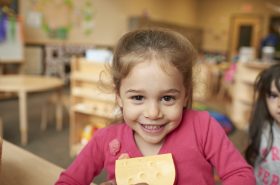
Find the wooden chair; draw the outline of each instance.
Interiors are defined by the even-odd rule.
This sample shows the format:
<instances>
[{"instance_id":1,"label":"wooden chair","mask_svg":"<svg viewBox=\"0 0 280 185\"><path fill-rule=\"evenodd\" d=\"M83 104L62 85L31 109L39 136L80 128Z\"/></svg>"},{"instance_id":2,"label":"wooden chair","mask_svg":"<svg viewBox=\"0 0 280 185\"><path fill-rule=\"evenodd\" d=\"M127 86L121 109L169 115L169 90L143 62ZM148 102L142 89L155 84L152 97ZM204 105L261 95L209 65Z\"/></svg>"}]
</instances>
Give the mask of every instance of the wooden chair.
<instances>
[{"instance_id":1,"label":"wooden chair","mask_svg":"<svg viewBox=\"0 0 280 185\"><path fill-rule=\"evenodd\" d=\"M44 130L46 129L49 122L52 118L52 115L50 114L51 108L55 106L56 122L56 130L62 130L63 124L62 126L63 121L63 117L58 116L59 114L60 116L59 111L63 111L56 106L56 104L59 100L61 97L62 107L66 109L69 114L70 110L70 103L69 96L65 95L58 96L52 95L50 97L49 95L47 102L43 105L42 109L41 118L41 129Z\"/></svg>"}]
</instances>

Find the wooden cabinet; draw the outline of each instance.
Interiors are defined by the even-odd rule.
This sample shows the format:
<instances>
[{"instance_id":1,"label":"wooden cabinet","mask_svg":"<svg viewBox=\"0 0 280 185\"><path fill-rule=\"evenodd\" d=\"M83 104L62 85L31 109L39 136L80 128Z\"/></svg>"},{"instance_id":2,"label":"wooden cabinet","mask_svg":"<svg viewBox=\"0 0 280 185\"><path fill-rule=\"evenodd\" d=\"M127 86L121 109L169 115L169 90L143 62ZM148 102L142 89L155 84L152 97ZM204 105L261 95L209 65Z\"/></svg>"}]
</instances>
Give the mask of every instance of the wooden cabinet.
<instances>
[{"instance_id":1,"label":"wooden cabinet","mask_svg":"<svg viewBox=\"0 0 280 185\"><path fill-rule=\"evenodd\" d=\"M82 134L86 126L90 125L97 129L104 127L111 123L114 118L115 102L115 94L114 96L111 80L109 75L106 71L106 64L96 62L88 61L82 58L73 58L71 62L71 74L70 78L71 86L71 95L70 102L71 100L70 121L70 155L73 156L77 154L83 146L81 143Z\"/></svg>"},{"instance_id":2,"label":"wooden cabinet","mask_svg":"<svg viewBox=\"0 0 280 185\"><path fill-rule=\"evenodd\" d=\"M232 105L230 115L231 118L237 128L243 130L247 130L249 125L249 121L252 109L253 104L254 92L254 84L257 77L259 73L271 65L271 63L252 62L248 62L244 63L240 61L237 65L237 70L235 76L233 90Z\"/></svg>"}]
</instances>

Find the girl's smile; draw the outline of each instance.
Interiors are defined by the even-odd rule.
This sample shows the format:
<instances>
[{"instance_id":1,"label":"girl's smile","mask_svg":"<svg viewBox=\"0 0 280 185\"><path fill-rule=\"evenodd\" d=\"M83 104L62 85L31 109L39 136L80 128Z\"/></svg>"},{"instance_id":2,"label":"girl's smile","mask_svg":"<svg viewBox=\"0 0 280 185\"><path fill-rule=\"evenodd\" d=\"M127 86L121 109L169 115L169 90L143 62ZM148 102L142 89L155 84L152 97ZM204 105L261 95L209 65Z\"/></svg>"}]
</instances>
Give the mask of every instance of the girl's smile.
<instances>
[{"instance_id":1,"label":"girl's smile","mask_svg":"<svg viewBox=\"0 0 280 185\"><path fill-rule=\"evenodd\" d=\"M163 130L165 125L159 125L145 124L140 124L145 132L152 133L150 134L155 134L159 133Z\"/></svg>"}]
</instances>

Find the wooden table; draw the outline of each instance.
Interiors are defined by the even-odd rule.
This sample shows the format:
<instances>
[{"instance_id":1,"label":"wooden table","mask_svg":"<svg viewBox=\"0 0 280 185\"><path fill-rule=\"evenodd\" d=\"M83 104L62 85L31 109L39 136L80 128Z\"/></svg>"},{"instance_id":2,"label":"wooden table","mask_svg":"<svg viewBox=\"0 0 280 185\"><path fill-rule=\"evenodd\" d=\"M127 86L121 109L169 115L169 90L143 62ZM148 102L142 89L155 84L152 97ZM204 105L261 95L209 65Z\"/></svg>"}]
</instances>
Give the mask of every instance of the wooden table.
<instances>
[{"instance_id":1,"label":"wooden table","mask_svg":"<svg viewBox=\"0 0 280 185\"><path fill-rule=\"evenodd\" d=\"M60 174L63 170L63 168L57 166L29 152L9 142L4 140L2 148L2 153L0 177L0 184L3 185L52 185L58 178Z\"/></svg>"},{"instance_id":2,"label":"wooden table","mask_svg":"<svg viewBox=\"0 0 280 185\"><path fill-rule=\"evenodd\" d=\"M26 146L28 139L28 125L27 94L30 93L47 91L52 90L56 90L57 96L61 97L63 84L64 84L63 80L57 78L51 77L31 75L0 75L0 92L4 92L17 93L19 100L19 115L21 138L21 143ZM58 101L56 107L56 120L58 125L62 125L62 102ZM61 100L59 97L58 100Z\"/></svg>"}]
</instances>

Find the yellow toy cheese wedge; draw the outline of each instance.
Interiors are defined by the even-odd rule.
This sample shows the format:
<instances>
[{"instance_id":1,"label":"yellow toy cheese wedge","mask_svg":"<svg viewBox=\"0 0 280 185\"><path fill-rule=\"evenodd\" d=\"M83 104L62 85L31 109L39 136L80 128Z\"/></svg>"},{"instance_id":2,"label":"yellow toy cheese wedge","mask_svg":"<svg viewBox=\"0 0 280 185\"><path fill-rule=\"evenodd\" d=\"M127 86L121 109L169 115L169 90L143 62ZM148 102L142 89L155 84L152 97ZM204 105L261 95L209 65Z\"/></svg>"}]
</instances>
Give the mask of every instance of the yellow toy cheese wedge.
<instances>
[{"instance_id":1,"label":"yellow toy cheese wedge","mask_svg":"<svg viewBox=\"0 0 280 185\"><path fill-rule=\"evenodd\" d=\"M134 185L140 183L146 183L149 185L173 185L175 180L175 168L172 156L171 154L161 154L159 155L149 156L143 157L124 159L120 159L116 161L116 179L117 185Z\"/></svg>"}]
</instances>

